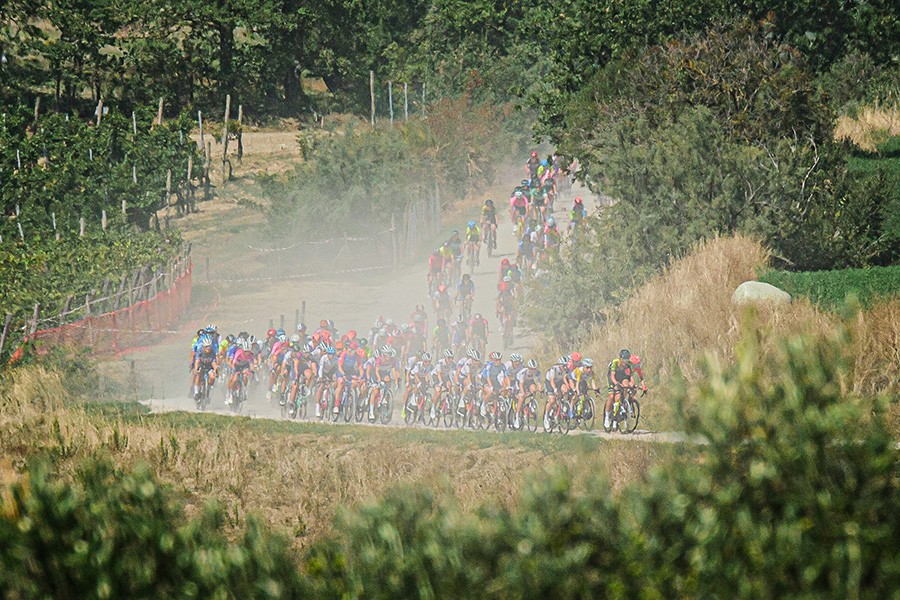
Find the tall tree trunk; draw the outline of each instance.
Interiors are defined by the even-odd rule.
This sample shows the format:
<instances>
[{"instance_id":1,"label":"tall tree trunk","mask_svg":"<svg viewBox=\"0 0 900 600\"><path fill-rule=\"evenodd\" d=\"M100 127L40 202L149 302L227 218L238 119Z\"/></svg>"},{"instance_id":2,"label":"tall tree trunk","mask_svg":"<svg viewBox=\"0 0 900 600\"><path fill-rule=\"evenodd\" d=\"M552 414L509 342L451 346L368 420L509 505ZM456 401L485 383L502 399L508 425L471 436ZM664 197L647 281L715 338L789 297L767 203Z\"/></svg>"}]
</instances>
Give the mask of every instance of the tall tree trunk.
<instances>
[{"instance_id":1,"label":"tall tree trunk","mask_svg":"<svg viewBox=\"0 0 900 600\"><path fill-rule=\"evenodd\" d=\"M219 51L220 71L219 75L220 89L220 94L224 100L226 94L231 94L233 102L239 101L235 89L235 76L233 67L234 49L234 29L235 25L233 20L228 19L217 24L220 46Z\"/></svg>"}]
</instances>

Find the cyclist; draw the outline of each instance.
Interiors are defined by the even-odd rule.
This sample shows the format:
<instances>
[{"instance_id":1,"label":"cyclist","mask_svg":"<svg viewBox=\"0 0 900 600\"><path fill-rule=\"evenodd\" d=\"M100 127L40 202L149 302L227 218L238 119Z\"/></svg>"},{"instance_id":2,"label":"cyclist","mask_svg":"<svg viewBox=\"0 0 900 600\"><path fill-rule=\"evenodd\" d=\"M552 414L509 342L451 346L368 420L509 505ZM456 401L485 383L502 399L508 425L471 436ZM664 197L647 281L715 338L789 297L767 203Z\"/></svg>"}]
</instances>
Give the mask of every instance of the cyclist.
<instances>
[{"instance_id":1,"label":"cyclist","mask_svg":"<svg viewBox=\"0 0 900 600\"><path fill-rule=\"evenodd\" d=\"M279 329L276 333L276 341L272 348L271 354L268 359L268 364L270 372L269 383L269 388L266 395L267 400L271 400L273 394L277 392L278 378L282 373L281 366L285 356L289 348L289 343L283 330Z\"/></svg>"},{"instance_id":2,"label":"cyclist","mask_svg":"<svg viewBox=\"0 0 900 600\"><path fill-rule=\"evenodd\" d=\"M582 199L580 196L575 198L573 206L570 212L570 227L575 233L581 227L587 216L587 212Z\"/></svg>"},{"instance_id":3,"label":"cyclist","mask_svg":"<svg viewBox=\"0 0 900 600\"><path fill-rule=\"evenodd\" d=\"M475 285L470 274L466 273L462 277L457 287L457 293L456 300L464 307L468 306L470 311L474 299ZM466 314L469 312L464 308L462 313Z\"/></svg>"},{"instance_id":4,"label":"cyclist","mask_svg":"<svg viewBox=\"0 0 900 600\"><path fill-rule=\"evenodd\" d=\"M337 377L337 382L333 412L335 414L339 413L342 393L346 386L350 385L352 389L358 389L359 385L359 378L362 377L364 365L367 359L365 351L359 348L358 342L352 340L346 349L341 354L338 359L336 379Z\"/></svg>"},{"instance_id":5,"label":"cyclist","mask_svg":"<svg viewBox=\"0 0 900 600\"><path fill-rule=\"evenodd\" d=\"M518 395L514 421L514 426L517 430L520 426L520 418L524 401L526 397L537 392L541 375L537 363L535 359L530 359L527 364L526 368L519 369L515 377L516 384L515 385L518 391Z\"/></svg>"},{"instance_id":6,"label":"cyclist","mask_svg":"<svg viewBox=\"0 0 900 600\"><path fill-rule=\"evenodd\" d=\"M431 356L428 352L423 352L418 360L412 366L409 371L408 380L408 384L405 391L403 401L403 411L404 417L409 398L415 388L421 389L424 399L428 383L431 378L431 374L435 367L431 363ZM420 411L423 407L419 406Z\"/></svg>"},{"instance_id":7,"label":"cyclist","mask_svg":"<svg viewBox=\"0 0 900 600\"><path fill-rule=\"evenodd\" d=\"M434 412L440 405L443 394L450 391L454 382L454 376L456 369L456 364L453 351L449 348L442 351L442 357L435 364L432 376L434 387L434 392L432 402L432 419L434 416Z\"/></svg>"},{"instance_id":8,"label":"cyclist","mask_svg":"<svg viewBox=\"0 0 900 600\"><path fill-rule=\"evenodd\" d=\"M435 249L429 257L428 264L428 268L427 281L430 292L434 290L440 280L440 276L443 270L444 262L440 249Z\"/></svg>"},{"instance_id":9,"label":"cyclist","mask_svg":"<svg viewBox=\"0 0 900 600\"><path fill-rule=\"evenodd\" d=\"M311 381L314 365L311 354L311 348L308 344L304 344L300 335L296 333L291 339L291 354L289 358L290 363L289 368L290 373L291 389L289 398L291 405L295 405L301 380L305 381L308 387Z\"/></svg>"},{"instance_id":10,"label":"cyclist","mask_svg":"<svg viewBox=\"0 0 900 600\"><path fill-rule=\"evenodd\" d=\"M434 295L433 300L435 314L437 318L450 318L452 311L452 298L446 285L441 284Z\"/></svg>"},{"instance_id":11,"label":"cyclist","mask_svg":"<svg viewBox=\"0 0 900 600\"><path fill-rule=\"evenodd\" d=\"M202 337L200 342L201 350L196 359L196 365L194 371L194 399L199 400L201 396L200 387L201 381L205 378L208 382L210 388L214 385L218 370L217 355L212 340L208 337Z\"/></svg>"},{"instance_id":12,"label":"cyclist","mask_svg":"<svg viewBox=\"0 0 900 600\"><path fill-rule=\"evenodd\" d=\"M482 233L480 229L474 220L470 220L467 224L467 228L465 234L465 240L467 248L467 255L470 250L472 252L475 266L480 265L480 249Z\"/></svg>"},{"instance_id":13,"label":"cyclist","mask_svg":"<svg viewBox=\"0 0 900 600\"><path fill-rule=\"evenodd\" d=\"M368 380L372 383L371 390L369 394L369 421L375 421L375 411L376 399L383 383L385 387L389 386L392 381L398 379L400 375L397 357L397 351L388 345L383 345L367 363L367 374Z\"/></svg>"},{"instance_id":14,"label":"cyclist","mask_svg":"<svg viewBox=\"0 0 900 600\"><path fill-rule=\"evenodd\" d=\"M494 233L491 250L496 249L496 239L497 217L496 209L492 199L486 199L482 207L481 216L482 230L483 228L485 239L486 244L489 230Z\"/></svg>"},{"instance_id":15,"label":"cyclist","mask_svg":"<svg viewBox=\"0 0 900 600\"><path fill-rule=\"evenodd\" d=\"M568 357L560 357L555 365L551 366L546 375L544 384L548 397L545 409L544 429L549 429L550 425L549 421L549 417L555 402L558 397L566 392L567 386L566 382Z\"/></svg>"},{"instance_id":16,"label":"cyclist","mask_svg":"<svg viewBox=\"0 0 900 600\"><path fill-rule=\"evenodd\" d=\"M508 258L502 258L499 269L498 284L504 280L504 277L509 276L511 268L510 262Z\"/></svg>"},{"instance_id":17,"label":"cyclist","mask_svg":"<svg viewBox=\"0 0 900 600\"><path fill-rule=\"evenodd\" d=\"M232 375L228 383L226 393L225 404L230 405L232 401L232 395L238 388L239 381L242 377L245 387L249 382L249 378L256 360L256 358L251 350L251 346L249 341L242 341L230 358L230 363L232 370Z\"/></svg>"},{"instance_id":18,"label":"cyclist","mask_svg":"<svg viewBox=\"0 0 900 600\"><path fill-rule=\"evenodd\" d=\"M631 354L628 349L622 349L618 357L609 363L607 375L608 381L608 395L604 412L604 428L608 430L611 426L614 403L617 404L621 401L624 388L634 387L633 375L635 371L641 379L641 389L646 393L647 387L641 367L641 361L639 357Z\"/></svg>"},{"instance_id":19,"label":"cyclist","mask_svg":"<svg viewBox=\"0 0 900 600\"><path fill-rule=\"evenodd\" d=\"M559 246L561 235L559 231L554 217L550 216L547 220L544 228L543 237L543 247L549 251L554 250Z\"/></svg>"},{"instance_id":20,"label":"cyclist","mask_svg":"<svg viewBox=\"0 0 900 600\"><path fill-rule=\"evenodd\" d=\"M499 292L496 301L496 315L502 326L506 319L511 319L513 326L515 325L516 313L516 299L509 282L505 281L499 285Z\"/></svg>"},{"instance_id":21,"label":"cyclist","mask_svg":"<svg viewBox=\"0 0 900 600\"><path fill-rule=\"evenodd\" d=\"M446 319L442 318L438 320L432 334L434 345L433 349L435 356L443 351L451 348L450 329L447 324Z\"/></svg>"},{"instance_id":22,"label":"cyclist","mask_svg":"<svg viewBox=\"0 0 900 600\"><path fill-rule=\"evenodd\" d=\"M463 315L459 315L455 321L451 324L451 347L455 352L459 352L466 344L467 340L467 330L468 324Z\"/></svg>"},{"instance_id":23,"label":"cyclist","mask_svg":"<svg viewBox=\"0 0 900 600\"><path fill-rule=\"evenodd\" d=\"M336 355L336 349L329 344L325 349L323 356L319 361L317 377L323 383L319 387L316 396L315 417L321 417L320 407L322 396L326 387L330 385L336 375L338 366L338 358Z\"/></svg>"},{"instance_id":24,"label":"cyclist","mask_svg":"<svg viewBox=\"0 0 900 600\"><path fill-rule=\"evenodd\" d=\"M487 339L489 334L489 329L488 322L480 313L476 313L469 322L467 332L467 337L476 349L485 347L487 343Z\"/></svg>"},{"instance_id":25,"label":"cyclist","mask_svg":"<svg viewBox=\"0 0 900 600\"><path fill-rule=\"evenodd\" d=\"M513 395L517 395L518 392L517 387L518 382L517 380L517 376L525 367L523 361L523 357L517 353L510 354L510 360L505 363Z\"/></svg>"},{"instance_id":26,"label":"cyclist","mask_svg":"<svg viewBox=\"0 0 900 600\"><path fill-rule=\"evenodd\" d=\"M540 164L537 152L533 151L530 156L525 166L525 170L526 176L530 179L535 179L537 176L537 171Z\"/></svg>"},{"instance_id":27,"label":"cyclist","mask_svg":"<svg viewBox=\"0 0 900 600\"><path fill-rule=\"evenodd\" d=\"M466 354L466 358L460 361L456 377L458 384L462 386L463 397L467 397L469 391L474 389L480 385L482 378L482 372L481 353L474 349L469 349ZM467 405L467 411L471 411L471 406ZM470 422L469 425L474 428L474 424Z\"/></svg>"},{"instance_id":28,"label":"cyclist","mask_svg":"<svg viewBox=\"0 0 900 600\"><path fill-rule=\"evenodd\" d=\"M500 392L510 387L510 383L508 373L506 367L501 361L502 357L501 353L495 351L490 354L488 363L486 363L482 372L483 385L482 398L484 405L498 396Z\"/></svg>"},{"instance_id":29,"label":"cyclist","mask_svg":"<svg viewBox=\"0 0 900 600\"><path fill-rule=\"evenodd\" d=\"M510 199L510 217L511 221L514 226L514 236L517 232L517 226L520 219L524 219L527 214L528 206L528 199L524 192L516 190Z\"/></svg>"}]
</instances>

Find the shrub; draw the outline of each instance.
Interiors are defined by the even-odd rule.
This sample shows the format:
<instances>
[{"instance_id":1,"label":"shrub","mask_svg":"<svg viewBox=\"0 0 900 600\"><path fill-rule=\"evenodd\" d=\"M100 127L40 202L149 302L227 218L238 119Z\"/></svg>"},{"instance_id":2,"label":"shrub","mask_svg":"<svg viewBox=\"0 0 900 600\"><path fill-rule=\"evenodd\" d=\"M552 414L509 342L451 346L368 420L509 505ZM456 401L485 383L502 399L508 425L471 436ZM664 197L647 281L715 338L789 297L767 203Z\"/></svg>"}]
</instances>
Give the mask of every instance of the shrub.
<instances>
[{"instance_id":1,"label":"shrub","mask_svg":"<svg viewBox=\"0 0 900 600\"><path fill-rule=\"evenodd\" d=\"M144 467L130 472L117 471L104 461L85 461L72 483L51 475L45 465L34 465L26 476L1 491L0 508L0 596L22 598L70 597L81 598L296 598L302 589L295 562L284 540L267 533L253 519L233 544L223 534L222 511L210 506L197 518L185 519L182 507L169 489L159 484Z\"/></svg>"}]
</instances>

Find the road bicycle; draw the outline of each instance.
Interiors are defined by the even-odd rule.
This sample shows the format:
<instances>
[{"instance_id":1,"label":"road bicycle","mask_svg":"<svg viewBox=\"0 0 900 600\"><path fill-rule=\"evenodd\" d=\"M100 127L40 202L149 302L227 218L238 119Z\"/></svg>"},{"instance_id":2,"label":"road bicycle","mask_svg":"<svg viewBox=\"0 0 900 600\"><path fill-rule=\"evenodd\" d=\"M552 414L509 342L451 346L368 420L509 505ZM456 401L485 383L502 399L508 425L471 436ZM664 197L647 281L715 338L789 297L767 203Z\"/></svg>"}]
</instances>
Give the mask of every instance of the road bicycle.
<instances>
[{"instance_id":1,"label":"road bicycle","mask_svg":"<svg viewBox=\"0 0 900 600\"><path fill-rule=\"evenodd\" d=\"M632 433L636 430L640 417L640 413L641 409L640 402L636 396L636 389L633 385L628 387L616 386L616 394L620 399L615 402L613 409L613 414L609 428L604 425L604 429L607 433L611 432L614 428L623 434ZM642 392L642 398L647 392Z\"/></svg>"}]
</instances>

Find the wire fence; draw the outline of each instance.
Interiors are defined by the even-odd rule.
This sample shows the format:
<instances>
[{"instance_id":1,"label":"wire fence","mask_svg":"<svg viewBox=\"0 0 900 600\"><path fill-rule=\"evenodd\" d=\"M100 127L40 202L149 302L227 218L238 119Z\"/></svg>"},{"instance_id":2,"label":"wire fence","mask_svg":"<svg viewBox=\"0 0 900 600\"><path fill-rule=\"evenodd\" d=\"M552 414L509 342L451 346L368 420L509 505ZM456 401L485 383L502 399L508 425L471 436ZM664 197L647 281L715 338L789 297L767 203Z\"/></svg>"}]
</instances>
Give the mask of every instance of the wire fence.
<instances>
[{"instance_id":1,"label":"wire fence","mask_svg":"<svg viewBox=\"0 0 900 600\"><path fill-rule=\"evenodd\" d=\"M23 323L13 323L13 315L6 315L0 341L0 357L10 356L6 364L12 364L22 359L26 352L44 353L50 344L74 344L89 347L94 355L115 354L125 349L149 344L170 333L189 305L192 293L192 274L191 249L189 244L181 255L171 260L163 267L142 267L122 276L118 283L107 279L99 290L86 295L82 301L70 295L61 307L42 307L39 303L35 304L32 317Z\"/></svg>"}]
</instances>

